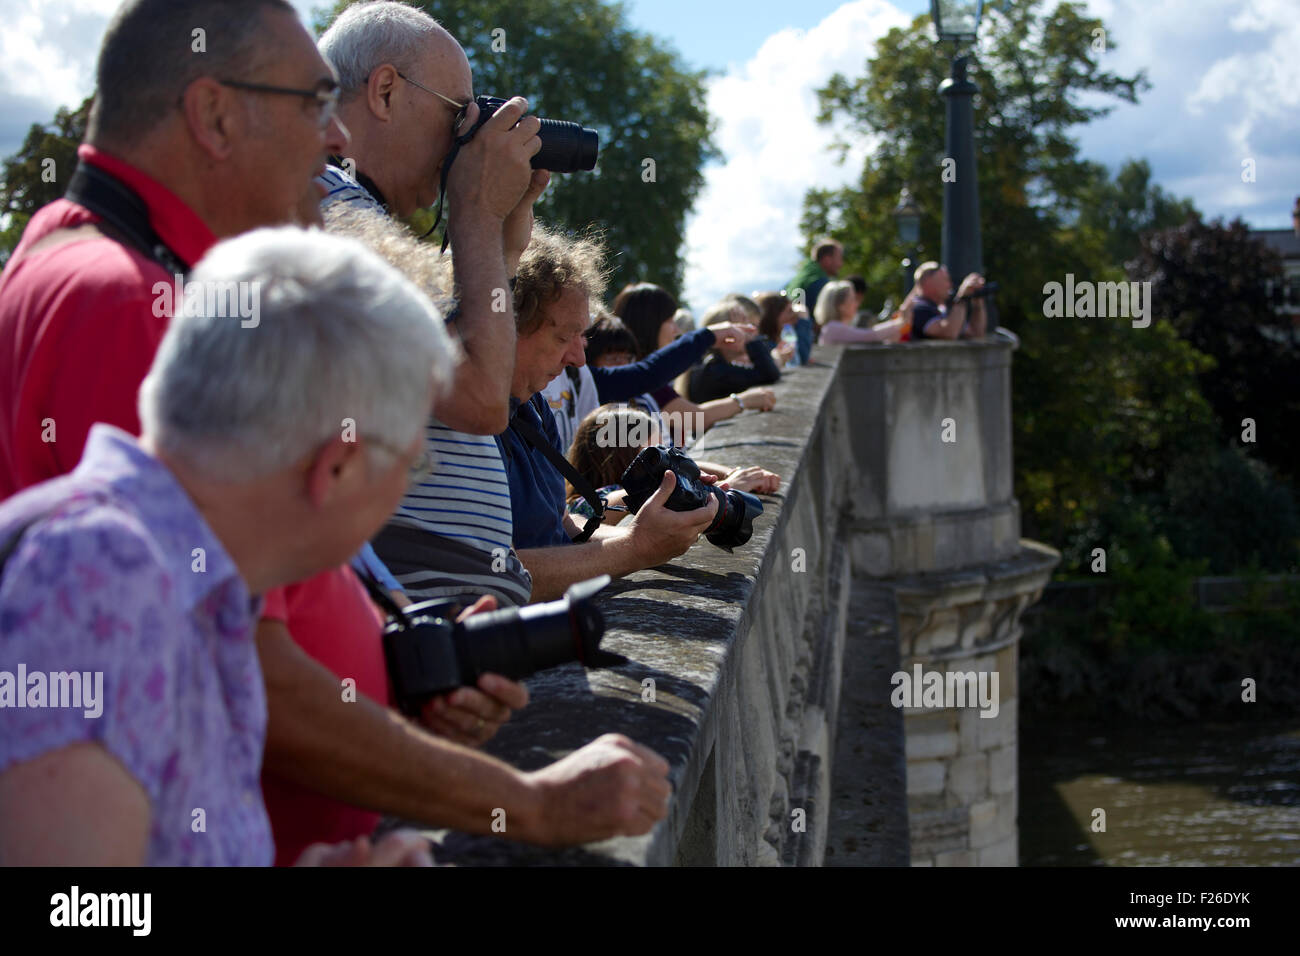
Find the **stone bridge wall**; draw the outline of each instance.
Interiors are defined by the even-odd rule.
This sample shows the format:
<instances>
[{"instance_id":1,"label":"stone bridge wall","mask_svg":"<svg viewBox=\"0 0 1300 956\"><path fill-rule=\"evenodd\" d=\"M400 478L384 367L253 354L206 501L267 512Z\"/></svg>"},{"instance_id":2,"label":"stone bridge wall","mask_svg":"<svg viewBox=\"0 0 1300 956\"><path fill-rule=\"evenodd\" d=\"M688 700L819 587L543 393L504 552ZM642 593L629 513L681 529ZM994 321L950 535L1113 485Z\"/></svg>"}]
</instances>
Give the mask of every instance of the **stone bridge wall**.
<instances>
[{"instance_id":1,"label":"stone bridge wall","mask_svg":"<svg viewBox=\"0 0 1300 956\"><path fill-rule=\"evenodd\" d=\"M1019 540L1018 510L1011 493L1009 345L929 343L903 347L818 348L813 365L790 372L777 387L777 410L743 415L715 426L696 447L697 456L733 465L759 464L783 475L782 492L766 499L751 542L730 554L702 541L676 562L614 582L600 602L609 628L604 646L631 659L615 670L559 667L528 680L532 701L491 742L490 751L525 770L542 766L604 732L621 731L667 758L675 791L668 817L650 834L556 852L446 831L437 834L437 859L462 864L817 865L826 862L906 863L928 863L1015 864L1015 665L1019 614L1039 593L1055 560L1053 551ZM888 706L890 673L918 662L930 669L996 669L1002 674L1000 716L981 719L975 709L902 710ZM876 836L854 841L856 858L834 844L827 860L828 835L847 814ZM956 441L943 441L944 418L953 419Z\"/></svg>"}]
</instances>

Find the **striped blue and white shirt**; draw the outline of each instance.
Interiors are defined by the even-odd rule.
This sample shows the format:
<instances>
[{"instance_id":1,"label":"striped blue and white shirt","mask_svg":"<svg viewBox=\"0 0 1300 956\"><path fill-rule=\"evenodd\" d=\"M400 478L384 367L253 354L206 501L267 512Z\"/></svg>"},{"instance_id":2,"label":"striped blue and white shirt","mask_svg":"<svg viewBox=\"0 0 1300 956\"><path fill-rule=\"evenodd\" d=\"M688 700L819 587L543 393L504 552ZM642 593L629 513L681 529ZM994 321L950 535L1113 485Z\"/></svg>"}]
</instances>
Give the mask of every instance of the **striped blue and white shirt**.
<instances>
[{"instance_id":1,"label":"striped blue and white shirt","mask_svg":"<svg viewBox=\"0 0 1300 956\"><path fill-rule=\"evenodd\" d=\"M384 215L388 215L380 202L351 175L347 171L336 166L327 164L324 173L314 180L326 188L327 194L321 201L321 210L339 202L360 205Z\"/></svg>"},{"instance_id":2,"label":"striped blue and white shirt","mask_svg":"<svg viewBox=\"0 0 1300 956\"><path fill-rule=\"evenodd\" d=\"M435 455L435 471L421 483L410 487L390 521L394 524L414 528L457 540L488 553L500 548L510 552L513 533L509 487L500 452L493 436L475 435L454 431L431 417L426 426L426 445Z\"/></svg>"}]
</instances>

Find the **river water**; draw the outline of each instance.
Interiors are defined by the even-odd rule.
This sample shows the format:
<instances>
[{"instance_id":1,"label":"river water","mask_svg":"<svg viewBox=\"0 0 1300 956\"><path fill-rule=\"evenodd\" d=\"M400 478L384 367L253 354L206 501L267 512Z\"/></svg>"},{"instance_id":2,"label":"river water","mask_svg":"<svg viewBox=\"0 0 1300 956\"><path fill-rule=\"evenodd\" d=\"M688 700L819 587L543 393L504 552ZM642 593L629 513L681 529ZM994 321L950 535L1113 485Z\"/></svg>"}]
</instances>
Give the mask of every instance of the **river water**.
<instances>
[{"instance_id":1,"label":"river water","mask_svg":"<svg viewBox=\"0 0 1300 956\"><path fill-rule=\"evenodd\" d=\"M1020 863L1025 866L1300 865L1300 720L1220 724L1139 725L1109 726L1045 720L1026 715L1020 720ZM1096 809L1105 810L1105 832L1093 832Z\"/></svg>"}]
</instances>

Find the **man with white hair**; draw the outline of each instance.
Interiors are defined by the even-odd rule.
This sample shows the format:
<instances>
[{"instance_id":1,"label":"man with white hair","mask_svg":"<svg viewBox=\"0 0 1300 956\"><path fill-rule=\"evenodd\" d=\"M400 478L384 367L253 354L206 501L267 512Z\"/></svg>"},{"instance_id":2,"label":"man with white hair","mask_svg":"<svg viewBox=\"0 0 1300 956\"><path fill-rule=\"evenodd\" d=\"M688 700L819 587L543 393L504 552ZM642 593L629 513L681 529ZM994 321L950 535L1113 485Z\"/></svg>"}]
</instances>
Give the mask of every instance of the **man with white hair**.
<instances>
[{"instance_id":1,"label":"man with white hair","mask_svg":"<svg viewBox=\"0 0 1300 956\"><path fill-rule=\"evenodd\" d=\"M216 246L190 277L199 289L239 282L261 301L255 328L208 306L173 320L139 393L140 440L111 425L93 425L81 463L71 474L31 487L0 506L0 537L8 554L0 594L7 654L33 672L99 674L98 714L67 707L32 708L29 687L17 688L29 707L0 709L0 858L4 863L159 864L268 864L272 839L258 788L267 710L252 632L257 594L346 560L397 502L421 449L419 430L435 385L448 379L450 349L437 314L412 287L357 244L294 230L261 230ZM355 436L339 426L355 420Z\"/></svg>"},{"instance_id":2,"label":"man with white hair","mask_svg":"<svg viewBox=\"0 0 1300 956\"><path fill-rule=\"evenodd\" d=\"M0 505L0 617L6 621L6 648L30 675L80 674L96 690L72 708L46 698L44 680L9 690L25 695L22 708L0 695L0 864L268 864L272 836L258 786L269 715L252 632L260 593L344 562L390 513L423 459L422 426L430 404L450 377L451 351L436 311L415 287L357 243L316 233L265 229L217 245L190 276L197 289L244 289L259 301L256 325L227 316L217 296L194 298L193 311L174 318L139 393L141 439L108 425L94 425L82 461L72 474L37 485ZM421 764L439 791L443 823L488 834L496 807L506 808L518 839L560 844L646 830L662 816L669 791L664 761L630 741L611 735L532 775L424 733L392 716L387 737L403 736L442 758Z\"/></svg>"},{"instance_id":3,"label":"man with white hair","mask_svg":"<svg viewBox=\"0 0 1300 956\"><path fill-rule=\"evenodd\" d=\"M429 15L406 4L383 0L347 6L319 39L319 51L339 76L339 116L352 134L346 157L336 157L317 180L327 192L322 205L342 203L380 209L400 219L437 202L446 162L458 132L472 127L478 116L468 59L457 41ZM458 152L446 176L449 239L454 255L457 300L453 320L467 356L440 413L441 424L466 433L492 435L504 430L509 420L509 384L515 344L513 312L507 289L531 233L533 204L549 182L549 172L531 169L531 158L541 149L539 118L524 115L528 102L517 96L500 109Z\"/></svg>"}]
</instances>

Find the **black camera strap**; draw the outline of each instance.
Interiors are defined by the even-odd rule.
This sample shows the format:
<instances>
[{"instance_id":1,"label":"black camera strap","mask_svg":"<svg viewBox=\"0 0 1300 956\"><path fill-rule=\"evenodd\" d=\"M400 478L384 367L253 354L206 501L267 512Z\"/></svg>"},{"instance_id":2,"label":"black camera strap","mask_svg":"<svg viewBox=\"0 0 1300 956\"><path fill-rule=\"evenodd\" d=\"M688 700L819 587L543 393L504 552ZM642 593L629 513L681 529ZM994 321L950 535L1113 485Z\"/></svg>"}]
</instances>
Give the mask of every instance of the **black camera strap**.
<instances>
[{"instance_id":1,"label":"black camera strap","mask_svg":"<svg viewBox=\"0 0 1300 956\"><path fill-rule=\"evenodd\" d=\"M150 223L147 206L134 190L104 170L84 162L79 162L72 176L64 198L84 207L100 218L107 227L104 231L112 239L135 249L161 265L174 275L187 275L190 269L183 261L158 235Z\"/></svg>"},{"instance_id":2,"label":"black camera strap","mask_svg":"<svg viewBox=\"0 0 1300 956\"><path fill-rule=\"evenodd\" d=\"M396 620L406 623L406 617L402 609L382 585L375 578L368 568L351 567L353 571L363 584L372 600L385 612L390 621Z\"/></svg>"},{"instance_id":3,"label":"black camera strap","mask_svg":"<svg viewBox=\"0 0 1300 956\"><path fill-rule=\"evenodd\" d=\"M573 538L574 544L588 541L603 521L605 510L605 502L594 487L563 455L559 453L542 432L521 414L525 407L531 406L539 416L551 413L543 402L540 406L537 401L541 398L540 393L517 409L510 426L530 445L540 451L549 460L592 507L594 514L588 518L584 529Z\"/></svg>"}]
</instances>

